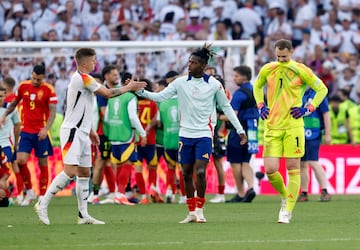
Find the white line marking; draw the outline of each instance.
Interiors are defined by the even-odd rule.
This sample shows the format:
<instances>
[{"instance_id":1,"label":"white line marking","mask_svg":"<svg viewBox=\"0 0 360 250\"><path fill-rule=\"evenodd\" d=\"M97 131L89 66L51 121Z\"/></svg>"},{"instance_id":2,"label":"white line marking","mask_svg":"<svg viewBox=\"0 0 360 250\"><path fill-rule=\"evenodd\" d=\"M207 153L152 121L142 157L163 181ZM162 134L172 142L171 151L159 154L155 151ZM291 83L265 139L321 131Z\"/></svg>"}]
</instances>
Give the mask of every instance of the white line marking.
<instances>
[{"instance_id":1,"label":"white line marking","mask_svg":"<svg viewBox=\"0 0 360 250\"><path fill-rule=\"evenodd\" d=\"M45 245L40 246L43 248L66 247L100 247L123 246L154 246L159 245L163 246L170 245L168 246L175 245L184 245L191 244L190 242L182 241L167 241L169 242L163 241L165 242L103 242L93 243L89 242L88 244L81 243L77 244L68 244L70 245L62 244L52 244L47 246ZM218 241L206 241L198 242L198 244L231 244L254 243L260 244L275 243L290 243L313 242L325 242L334 241L332 242L341 241L360 241L360 238L329 238L325 239L292 239L284 240L280 239L276 240L277 239L271 240L240 240ZM6 247L14 249L23 247L23 245L14 245Z\"/></svg>"}]
</instances>

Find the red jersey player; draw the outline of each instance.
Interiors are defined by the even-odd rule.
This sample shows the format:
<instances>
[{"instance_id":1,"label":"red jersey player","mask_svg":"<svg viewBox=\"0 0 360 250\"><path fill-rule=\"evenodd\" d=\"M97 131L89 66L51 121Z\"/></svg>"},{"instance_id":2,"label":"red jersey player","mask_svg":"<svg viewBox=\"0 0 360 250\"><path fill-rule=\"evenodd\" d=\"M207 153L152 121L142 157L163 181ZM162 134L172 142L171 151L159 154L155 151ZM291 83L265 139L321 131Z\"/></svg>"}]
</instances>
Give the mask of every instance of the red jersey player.
<instances>
[{"instance_id":1,"label":"red jersey player","mask_svg":"<svg viewBox=\"0 0 360 250\"><path fill-rule=\"evenodd\" d=\"M27 162L33 148L35 150L35 154L38 159L40 168L40 196L44 195L46 191L48 183L48 156L53 154L51 143L48 134L50 128L54 120L56 112L57 97L53 86L45 82L44 83L45 73L45 67L42 65L37 65L33 67L32 75L32 79L21 82L18 87L14 101L9 105L6 111L0 120L0 126L4 123L7 115L14 111L19 102L22 101L23 105L22 115L23 119L23 126L20 135L20 139L17 152L17 161L27 190L26 195L21 205L26 206L30 204L30 202L36 198L34 191L32 190L32 186L30 173L27 167Z\"/></svg>"},{"instance_id":2,"label":"red jersey player","mask_svg":"<svg viewBox=\"0 0 360 250\"><path fill-rule=\"evenodd\" d=\"M158 188L157 187L157 172L158 160L156 150L156 127L155 127L157 123L156 118L158 110L157 104L154 101L142 98L139 98L138 103L138 115L141 123L143 127L147 133L147 143L145 146L141 146L141 141L138 142L137 149L140 163L145 160L148 166L149 174L150 195L154 203L164 203L163 199L160 197ZM136 164L136 175L142 174L141 168L137 166L141 164ZM151 88L151 84L149 82L146 89Z\"/></svg>"}]
</instances>

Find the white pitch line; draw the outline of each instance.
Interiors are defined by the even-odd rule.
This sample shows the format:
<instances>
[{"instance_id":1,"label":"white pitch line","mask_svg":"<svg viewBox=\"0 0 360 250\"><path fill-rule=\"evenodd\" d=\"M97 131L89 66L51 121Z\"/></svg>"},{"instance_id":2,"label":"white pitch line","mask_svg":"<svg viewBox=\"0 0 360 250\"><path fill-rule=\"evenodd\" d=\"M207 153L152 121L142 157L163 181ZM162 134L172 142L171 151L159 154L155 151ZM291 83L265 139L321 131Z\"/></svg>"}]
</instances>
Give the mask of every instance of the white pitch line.
<instances>
[{"instance_id":1,"label":"white pitch line","mask_svg":"<svg viewBox=\"0 0 360 250\"><path fill-rule=\"evenodd\" d=\"M95 247L130 246L163 246L170 245L168 246L175 245L186 245L190 242L182 241L164 241L162 242L103 242L84 244L83 243L79 244L68 244L70 245L62 244L55 244L57 245L52 244L47 246L42 244L41 248L69 247ZM240 240L218 241L206 241L198 242L198 244L237 244L250 243L254 244L281 243L298 243L305 242L303 243L314 242L326 242L333 241L331 242L343 241L341 242L350 241L360 241L360 238L329 238L325 239L291 239L285 240L281 239L267 240ZM12 249L23 248L23 245L13 245L7 247Z\"/></svg>"}]
</instances>

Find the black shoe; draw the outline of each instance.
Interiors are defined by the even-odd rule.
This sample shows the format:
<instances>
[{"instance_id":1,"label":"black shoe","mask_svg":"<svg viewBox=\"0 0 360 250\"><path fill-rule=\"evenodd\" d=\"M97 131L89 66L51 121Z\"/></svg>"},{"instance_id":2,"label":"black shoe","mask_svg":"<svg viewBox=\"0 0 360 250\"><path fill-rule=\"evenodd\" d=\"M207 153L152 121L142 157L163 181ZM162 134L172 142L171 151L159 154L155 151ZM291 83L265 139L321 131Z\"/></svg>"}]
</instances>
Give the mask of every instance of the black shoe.
<instances>
[{"instance_id":1,"label":"black shoe","mask_svg":"<svg viewBox=\"0 0 360 250\"><path fill-rule=\"evenodd\" d=\"M251 201L255 198L256 194L254 190L253 189L252 187L251 189L249 189L246 193L244 198L242 202L246 202L248 203L253 202Z\"/></svg>"},{"instance_id":2,"label":"black shoe","mask_svg":"<svg viewBox=\"0 0 360 250\"><path fill-rule=\"evenodd\" d=\"M237 193L232 199L226 201L226 203L235 203L242 202L244 198L239 196Z\"/></svg>"}]
</instances>

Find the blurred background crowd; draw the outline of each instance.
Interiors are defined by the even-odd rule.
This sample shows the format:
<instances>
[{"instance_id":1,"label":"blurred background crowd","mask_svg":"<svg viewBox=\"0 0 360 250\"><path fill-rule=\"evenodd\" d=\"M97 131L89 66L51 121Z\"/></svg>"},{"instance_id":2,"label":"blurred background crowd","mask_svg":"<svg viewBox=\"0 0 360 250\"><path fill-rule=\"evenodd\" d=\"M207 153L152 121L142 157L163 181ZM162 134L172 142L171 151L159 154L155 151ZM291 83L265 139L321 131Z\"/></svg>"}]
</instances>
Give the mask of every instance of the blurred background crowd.
<instances>
[{"instance_id":1,"label":"blurred background crowd","mask_svg":"<svg viewBox=\"0 0 360 250\"><path fill-rule=\"evenodd\" d=\"M255 76L260 67L270 61L275 60L273 44L277 39L284 38L293 40L294 50L293 59L305 63L315 71L329 88L329 96L339 95L342 102L350 98L357 104L360 91L359 77L360 21L360 0L143 0L0 0L0 39L5 42L46 41L164 41L199 40L211 41L220 40L236 40L253 39L255 44ZM15 48L4 49L0 59L0 79L11 77L15 79L16 85L21 81L29 79L34 65L43 62L47 70L47 81L55 85L59 100L58 112L62 112L62 104L71 73L75 68L73 57L73 49L63 48L56 49L44 47L38 50ZM153 82L163 77L168 71L173 70L181 74L186 72L187 60L190 53L187 49L181 49L161 51L128 53L118 53L115 48L97 48L98 60L96 71L100 72L105 65L112 64L117 66L119 72L127 71L140 78L146 78ZM240 49L236 54L230 53L225 49L219 49L215 64L218 69L218 73L224 77L224 62L231 58L233 67L245 63Z\"/></svg>"}]
</instances>

